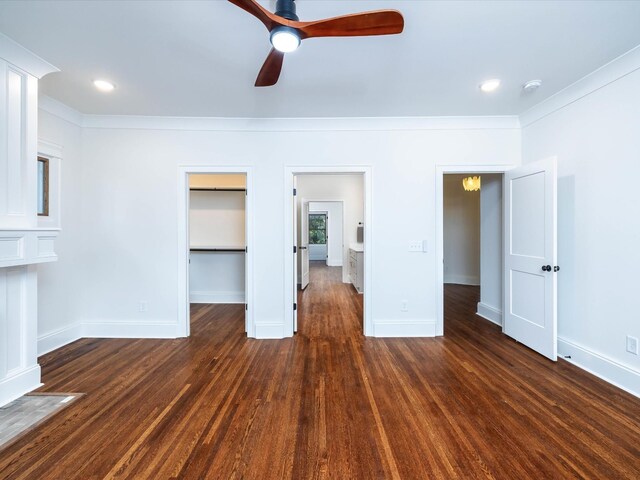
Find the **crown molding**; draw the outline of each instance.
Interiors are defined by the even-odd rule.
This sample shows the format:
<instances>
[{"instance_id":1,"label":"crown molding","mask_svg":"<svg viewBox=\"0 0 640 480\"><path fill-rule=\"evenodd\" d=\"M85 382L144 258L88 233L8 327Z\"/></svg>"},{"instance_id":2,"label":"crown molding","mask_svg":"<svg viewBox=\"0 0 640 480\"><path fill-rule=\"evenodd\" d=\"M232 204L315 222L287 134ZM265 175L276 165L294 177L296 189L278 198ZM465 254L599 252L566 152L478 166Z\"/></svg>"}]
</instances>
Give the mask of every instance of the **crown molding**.
<instances>
[{"instance_id":1,"label":"crown molding","mask_svg":"<svg viewBox=\"0 0 640 480\"><path fill-rule=\"evenodd\" d=\"M640 45L639 45L589 74L534 106L520 115L520 125L524 128L569 105L614 82L640 69Z\"/></svg>"},{"instance_id":2,"label":"crown molding","mask_svg":"<svg viewBox=\"0 0 640 480\"><path fill-rule=\"evenodd\" d=\"M207 131L254 131L258 132L271 131L344 131L435 130L502 129L519 129L519 119L515 116L473 117L391 117L367 118L363 117L335 118L220 118L174 117L122 116L83 115L83 128L106 128Z\"/></svg>"},{"instance_id":3,"label":"crown molding","mask_svg":"<svg viewBox=\"0 0 640 480\"><path fill-rule=\"evenodd\" d=\"M58 72L59 69L32 52L17 43L9 37L0 32L0 57L9 63L30 74L39 79L49 73Z\"/></svg>"},{"instance_id":4,"label":"crown molding","mask_svg":"<svg viewBox=\"0 0 640 480\"><path fill-rule=\"evenodd\" d=\"M83 119L84 115L78 111L57 100L47 96L40 95L38 101L38 106L41 110L82 128L83 125Z\"/></svg>"},{"instance_id":5,"label":"crown molding","mask_svg":"<svg viewBox=\"0 0 640 480\"><path fill-rule=\"evenodd\" d=\"M102 129L170 130L191 131L253 131L257 132L282 131L387 131L432 130L457 130L520 129L518 116L479 116L457 117L378 117L300 118L235 118L142 116L112 115L98 115L84 114L48 96L40 96L39 101L39 108L44 111L83 128Z\"/></svg>"}]
</instances>

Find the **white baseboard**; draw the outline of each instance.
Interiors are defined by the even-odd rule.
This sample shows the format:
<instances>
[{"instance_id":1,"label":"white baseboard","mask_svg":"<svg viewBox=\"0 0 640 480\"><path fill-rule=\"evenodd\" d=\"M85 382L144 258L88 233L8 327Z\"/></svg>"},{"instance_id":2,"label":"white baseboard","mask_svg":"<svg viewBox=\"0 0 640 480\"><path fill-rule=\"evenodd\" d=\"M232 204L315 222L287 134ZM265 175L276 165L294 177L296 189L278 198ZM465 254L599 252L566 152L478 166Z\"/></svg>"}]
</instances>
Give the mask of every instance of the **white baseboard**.
<instances>
[{"instance_id":1,"label":"white baseboard","mask_svg":"<svg viewBox=\"0 0 640 480\"><path fill-rule=\"evenodd\" d=\"M41 371L40 366L36 364L1 380L0 381L0 407L1 407L27 393L43 385L41 382Z\"/></svg>"},{"instance_id":2,"label":"white baseboard","mask_svg":"<svg viewBox=\"0 0 640 480\"><path fill-rule=\"evenodd\" d=\"M467 285L478 286L480 285L480 281L479 277L475 276L470 276L450 274L444 274L444 283Z\"/></svg>"},{"instance_id":3,"label":"white baseboard","mask_svg":"<svg viewBox=\"0 0 640 480\"><path fill-rule=\"evenodd\" d=\"M284 323L255 323L255 339L284 339Z\"/></svg>"},{"instance_id":4,"label":"white baseboard","mask_svg":"<svg viewBox=\"0 0 640 480\"><path fill-rule=\"evenodd\" d=\"M241 304L245 303L245 293L241 291L237 292L218 292L196 291L190 292L190 303L217 304Z\"/></svg>"},{"instance_id":5,"label":"white baseboard","mask_svg":"<svg viewBox=\"0 0 640 480\"><path fill-rule=\"evenodd\" d=\"M40 356L62 347L79 339L82 338L82 328L80 324L74 324L40 336L38 337L37 350L38 357Z\"/></svg>"},{"instance_id":6,"label":"white baseboard","mask_svg":"<svg viewBox=\"0 0 640 480\"><path fill-rule=\"evenodd\" d=\"M435 321L427 320L395 321L388 320L390 321L378 321L374 322L373 335L375 337L436 337L436 325Z\"/></svg>"},{"instance_id":7,"label":"white baseboard","mask_svg":"<svg viewBox=\"0 0 640 480\"><path fill-rule=\"evenodd\" d=\"M178 333L179 327L176 323L150 322L143 322L137 321L123 322L90 322L82 324L82 337L91 338L146 338L171 339L179 337Z\"/></svg>"},{"instance_id":8,"label":"white baseboard","mask_svg":"<svg viewBox=\"0 0 640 480\"><path fill-rule=\"evenodd\" d=\"M477 315L499 326L502 326L502 311L481 302L478 302L476 315Z\"/></svg>"},{"instance_id":9,"label":"white baseboard","mask_svg":"<svg viewBox=\"0 0 640 480\"><path fill-rule=\"evenodd\" d=\"M640 372L580 345L563 338L558 337L558 356L575 365L612 384L640 398ZM572 358L565 358L568 356Z\"/></svg>"}]
</instances>

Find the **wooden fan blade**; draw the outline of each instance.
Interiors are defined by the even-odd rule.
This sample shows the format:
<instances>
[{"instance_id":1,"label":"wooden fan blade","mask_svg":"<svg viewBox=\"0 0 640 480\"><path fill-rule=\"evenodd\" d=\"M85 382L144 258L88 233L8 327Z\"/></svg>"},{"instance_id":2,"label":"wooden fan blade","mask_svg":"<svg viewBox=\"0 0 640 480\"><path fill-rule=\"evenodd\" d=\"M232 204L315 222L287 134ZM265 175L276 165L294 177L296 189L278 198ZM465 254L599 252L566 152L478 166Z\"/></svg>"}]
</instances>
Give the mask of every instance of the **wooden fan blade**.
<instances>
[{"instance_id":1,"label":"wooden fan blade","mask_svg":"<svg viewBox=\"0 0 640 480\"><path fill-rule=\"evenodd\" d=\"M282 19L276 15L268 11L254 0L227 0L251 14L260 20L270 32L275 27L283 24Z\"/></svg>"},{"instance_id":2,"label":"wooden fan blade","mask_svg":"<svg viewBox=\"0 0 640 480\"><path fill-rule=\"evenodd\" d=\"M302 38L325 37L360 36L381 35L397 34L402 32L404 27L404 20L402 14L395 10L380 10L335 17L317 21L305 22L287 22L293 27L297 28L300 33Z\"/></svg>"},{"instance_id":3,"label":"wooden fan blade","mask_svg":"<svg viewBox=\"0 0 640 480\"><path fill-rule=\"evenodd\" d=\"M280 75L283 63L284 53L272 48L261 69L256 80L255 87L261 87L276 85Z\"/></svg>"}]
</instances>

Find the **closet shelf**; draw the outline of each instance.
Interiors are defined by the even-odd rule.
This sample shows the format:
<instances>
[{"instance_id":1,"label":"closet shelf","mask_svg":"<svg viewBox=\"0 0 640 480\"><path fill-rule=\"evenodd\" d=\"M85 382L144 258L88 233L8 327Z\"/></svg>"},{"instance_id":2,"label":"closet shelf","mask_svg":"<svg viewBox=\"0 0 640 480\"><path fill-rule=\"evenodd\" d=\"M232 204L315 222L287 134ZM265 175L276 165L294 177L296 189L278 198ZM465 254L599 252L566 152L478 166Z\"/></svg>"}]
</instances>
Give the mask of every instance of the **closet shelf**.
<instances>
[{"instance_id":1,"label":"closet shelf","mask_svg":"<svg viewBox=\"0 0 640 480\"><path fill-rule=\"evenodd\" d=\"M240 247L218 246L205 246L199 247L192 246L190 248L190 252L238 252L245 253L245 247Z\"/></svg>"},{"instance_id":2,"label":"closet shelf","mask_svg":"<svg viewBox=\"0 0 640 480\"><path fill-rule=\"evenodd\" d=\"M246 188L242 187L192 187L191 186L190 191L210 191L217 192L215 191L225 192L238 191L238 192L242 191L246 191Z\"/></svg>"}]
</instances>

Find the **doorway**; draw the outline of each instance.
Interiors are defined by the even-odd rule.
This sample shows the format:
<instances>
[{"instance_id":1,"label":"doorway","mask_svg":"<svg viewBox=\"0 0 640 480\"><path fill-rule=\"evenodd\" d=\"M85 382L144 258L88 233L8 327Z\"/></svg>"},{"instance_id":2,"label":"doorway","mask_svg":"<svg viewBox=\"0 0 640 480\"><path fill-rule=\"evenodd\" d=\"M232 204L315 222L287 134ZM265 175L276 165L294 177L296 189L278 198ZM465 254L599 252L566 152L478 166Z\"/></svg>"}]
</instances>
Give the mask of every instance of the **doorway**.
<instances>
[{"instance_id":1,"label":"doorway","mask_svg":"<svg viewBox=\"0 0 640 480\"><path fill-rule=\"evenodd\" d=\"M480 176L481 187L478 196L486 196L490 190L489 185L501 185L498 192L491 189L494 194L501 193L502 178L505 172L511 169L511 166L437 166L436 171L436 268L437 272L436 283L436 336L444 335L444 295L445 273L445 234L444 229L445 202L444 198L445 180L446 175L463 175L460 179L460 193L471 193L465 191L461 181L462 178ZM493 211L498 213L499 218L492 217L492 231L495 232L495 225L499 221L499 228L498 237L494 240L484 240L477 249L478 257L481 257L482 243L488 248L492 246L492 251L497 253L498 260L502 258L502 203L501 196L494 195L485 201L485 207L491 206ZM502 292L502 269L501 262L496 272L497 261L494 257L491 261L492 269L485 268L485 283L488 281L486 276L489 272L493 273L492 285L499 281L499 292ZM482 262L478 260L478 267L475 280L479 285L482 292ZM482 176L491 176L495 179L491 182L485 181L487 187L483 193L482 186ZM477 304L482 314L482 300L480 296ZM482 225L482 215L478 209L478 220ZM496 310L502 310L502 304L500 300ZM482 237L482 232L478 232L478 237ZM496 274L499 280L494 279ZM448 279L452 279L451 274Z\"/></svg>"},{"instance_id":2,"label":"doorway","mask_svg":"<svg viewBox=\"0 0 640 480\"><path fill-rule=\"evenodd\" d=\"M560 269L557 256L557 157L550 157L517 167L499 166L465 166L437 166L436 174L436 335L444 335L444 174L474 172L478 174L493 173L503 174L503 206L497 211L502 211L503 222L502 233L503 246L499 250L503 265L500 272L502 280L502 332L553 361L557 360L557 273Z\"/></svg>"},{"instance_id":3,"label":"doorway","mask_svg":"<svg viewBox=\"0 0 640 480\"><path fill-rule=\"evenodd\" d=\"M290 336L297 330L298 304L298 290L306 288L309 282L313 283L313 268L323 266L323 271L317 270L318 278L325 282L330 278L349 287L354 295L360 295L351 284L352 277L349 265L349 251L355 249L360 251L362 291L362 330L366 336L374 334L370 319L370 299L367 293L370 282L370 258L368 252L371 233L370 226L371 212L370 167L286 167L285 172L285 187L288 193L285 205L286 260L285 265L285 306L291 305L291 320L285 324L285 331ZM312 243L317 239L325 241L326 249L325 258L314 264L308 254L314 255ZM346 184L348 178L359 183L357 193L341 193L340 187ZM363 226L363 238L358 242L358 223ZM338 212L343 213L339 228L335 225L339 217ZM322 225L324 219L324 228L314 228Z\"/></svg>"},{"instance_id":4,"label":"doorway","mask_svg":"<svg viewBox=\"0 0 640 480\"><path fill-rule=\"evenodd\" d=\"M502 327L502 258L503 254L502 243L503 228L502 223L502 174L479 174L475 172L445 174L443 180L443 278L445 299L453 295L460 301L464 297L464 303L474 303L475 314Z\"/></svg>"},{"instance_id":5,"label":"doorway","mask_svg":"<svg viewBox=\"0 0 640 480\"><path fill-rule=\"evenodd\" d=\"M308 218L308 235L309 261L321 261L327 264L328 256L328 212L324 211L316 211L310 203Z\"/></svg>"},{"instance_id":6,"label":"doorway","mask_svg":"<svg viewBox=\"0 0 640 480\"><path fill-rule=\"evenodd\" d=\"M190 336L191 304L239 304L244 306L244 330L249 337L256 336L251 303L253 290L252 271L252 203L251 168L225 167L179 167L179 191L178 226L180 234L178 238L179 259L178 292L178 336Z\"/></svg>"}]
</instances>

